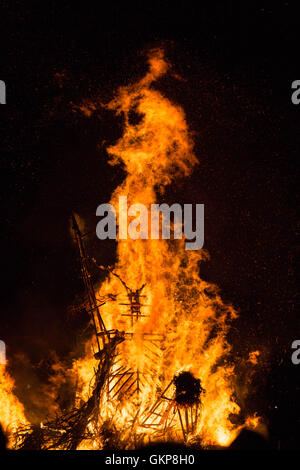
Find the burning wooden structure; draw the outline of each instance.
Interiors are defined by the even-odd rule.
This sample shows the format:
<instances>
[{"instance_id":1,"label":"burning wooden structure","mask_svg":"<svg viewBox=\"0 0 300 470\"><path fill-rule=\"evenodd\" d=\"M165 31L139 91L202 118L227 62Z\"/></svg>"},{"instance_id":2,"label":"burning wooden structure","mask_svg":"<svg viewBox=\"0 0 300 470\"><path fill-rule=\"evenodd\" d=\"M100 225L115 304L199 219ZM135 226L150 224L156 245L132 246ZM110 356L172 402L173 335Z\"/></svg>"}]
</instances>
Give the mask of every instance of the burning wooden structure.
<instances>
[{"instance_id":1,"label":"burning wooden structure","mask_svg":"<svg viewBox=\"0 0 300 470\"><path fill-rule=\"evenodd\" d=\"M136 414L133 421L133 426L148 429L152 427L155 439L163 439L172 428L172 424L176 411L180 421L183 439L187 439L188 435L195 432L201 403L200 394L205 391L201 387L199 379L195 379L190 372L180 372L168 385L151 408L144 410L140 410L139 396L145 377L145 373L141 374L138 368L134 370L125 366L117 346L124 341L129 341L133 338L134 332L119 331L115 329L107 329L101 316L100 309L104 304L97 299L87 264L89 258L86 253L82 235L74 215L72 216L74 237L79 250L82 279L84 283L88 305L87 313L91 316L98 348L94 355L98 362L93 389L90 398L78 408L74 407L72 411L62 415L53 420L47 421L38 426L23 426L18 429L15 436L17 448L23 450L33 449L40 450L60 449L67 450L76 450L84 440L91 441L100 445L101 438L107 431L107 421L101 421L101 403L103 394L106 390L106 400L111 401L136 397ZM146 305L141 303L143 289L145 285L134 291L130 289L117 273L112 272L120 281L127 291L128 303L120 303L130 309L124 316L129 317L131 326L147 315L142 313L141 308ZM163 335L143 332L143 345L146 350L148 341L159 350L160 346L164 339ZM174 389L170 397L170 389Z\"/></svg>"},{"instance_id":2,"label":"burning wooden structure","mask_svg":"<svg viewBox=\"0 0 300 470\"><path fill-rule=\"evenodd\" d=\"M139 444L155 440L190 441L195 438L204 445L228 445L240 429L231 418L240 414L235 392L234 365L230 358L230 346L227 341L227 332L236 313L232 306L223 303L217 287L200 278L199 263L208 256L204 251L186 251L184 240L145 239L137 233L136 239L118 238L114 269L107 269L107 276L98 289L94 286L89 270L90 262L77 221L73 216L73 229L80 256L81 271L86 293L86 309L90 316L94 334L87 344L85 357L74 362L73 372L78 376L78 399L72 411L34 426L29 425L18 403L16 413L24 424L16 432L16 448L69 449L135 448ZM141 203L148 208L157 202L158 195L164 193L164 188L176 179L189 176L198 161L193 151L193 143L182 108L168 100L155 86L155 82L163 79L169 68L161 50L154 50L149 56L149 71L137 82L120 89L113 100L104 106L124 118L124 131L122 137L107 149L110 165L123 164L127 177L112 195L110 204L118 208L119 195L126 195L129 207ZM140 117L132 121L130 117L133 111ZM11 397L11 386L7 394Z\"/></svg>"}]
</instances>

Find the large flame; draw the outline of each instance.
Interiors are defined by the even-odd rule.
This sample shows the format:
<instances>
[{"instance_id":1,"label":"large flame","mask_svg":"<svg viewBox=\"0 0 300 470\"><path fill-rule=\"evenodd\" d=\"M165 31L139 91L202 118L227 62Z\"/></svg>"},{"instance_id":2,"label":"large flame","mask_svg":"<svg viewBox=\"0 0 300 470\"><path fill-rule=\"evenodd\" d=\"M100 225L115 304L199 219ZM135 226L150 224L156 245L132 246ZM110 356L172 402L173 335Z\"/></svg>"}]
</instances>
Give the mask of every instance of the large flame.
<instances>
[{"instance_id":1,"label":"large flame","mask_svg":"<svg viewBox=\"0 0 300 470\"><path fill-rule=\"evenodd\" d=\"M107 328L133 332L132 338L120 345L120 356L127 369L139 371L142 383L138 399L139 409L147 408L180 370L188 370L200 379L206 392L202 399L202 407L196 433L204 444L214 444L227 445L235 436L237 431L230 420L230 415L239 413L239 407L234 399L233 368L227 361L230 348L226 340L229 320L236 316L234 309L223 303L216 287L199 278L199 262L207 255L202 251L184 251L184 240L119 239L117 247L117 261L113 269L130 288L135 290L145 284L143 303L148 305L143 308L144 316L132 326L127 316L128 307L118 305L126 300L126 291L116 276L110 275L101 287L99 294L103 296L114 294L119 301L108 303L103 307L102 314ZM162 192L164 187L180 177L189 175L198 161L193 152L193 144L182 108L169 101L162 93L153 88L153 83L169 69L161 50L151 52L149 59L149 71L144 78L137 83L120 89L113 101L107 106L125 118L123 135L117 143L107 149L112 166L123 162L127 175L125 181L115 190L110 201L119 212L123 209L119 205L119 196L127 196L128 204L143 203L149 210L152 203L157 203L157 192ZM121 427L134 415L137 402L134 394L117 406L117 400L105 404L108 415L114 415L116 426ZM158 347L145 341L145 332L165 336ZM130 118L133 111L137 119Z\"/></svg>"}]
</instances>

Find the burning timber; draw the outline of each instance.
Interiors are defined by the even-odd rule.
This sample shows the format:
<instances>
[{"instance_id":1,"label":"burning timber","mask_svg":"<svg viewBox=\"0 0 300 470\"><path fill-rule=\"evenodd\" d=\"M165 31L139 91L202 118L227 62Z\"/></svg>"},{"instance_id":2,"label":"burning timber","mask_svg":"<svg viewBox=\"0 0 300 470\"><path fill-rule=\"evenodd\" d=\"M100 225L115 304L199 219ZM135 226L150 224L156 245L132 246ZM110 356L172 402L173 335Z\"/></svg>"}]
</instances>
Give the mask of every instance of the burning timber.
<instances>
[{"instance_id":1,"label":"burning timber","mask_svg":"<svg viewBox=\"0 0 300 470\"><path fill-rule=\"evenodd\" d=\"M88 300L89 313L91 314L96 333L98 349L94 356L99 360L97 369L95 372L95 379L93 391L89 399L80 408L75 408L70 412L51 421L48 421L39 426L26 426L18 429L16 436L16 447L23 450L30 449L48 450L55 449L76 450L83 440L93 440L97 439L97 435L101 436L101 429L99 423L99 419L100 413L99 406L103 392L109 376L110 371L115 359L117 345L125 340L124 334L116 330L112 338L108 333L100 314L99 307L87 267L87 258L81 234L75 216L72 215L74 236L78 246L80 256L82 277L85 287ZM102 331L97 331L97 326L95 315ZM100 345L99 336L102 340L102 348Z\"/></svg>"},{"instance_id":2,"label":"burning timber","mask_svg":"<svg viewBox=\"0 0 300 470\"><path fill-rule=\"evenodd\" d=\"M138 399L142 381L139 371L125 370L122 366L113 371L113 367L120 359L117 349L119 344L131 337L132 333L115 330L107 330L99 310L103 303L98 302L87 266L88 259L83 241L83 236L79 229L75 216L73 216L73 229L80 256L82 277L85 287L88 303L88 311L92 317L98 349L93 356L99 361L95 374L93 390L87 401L79 407L74 407L72 411L38 425L28 425L19 427L15 434L15 448L22 450L49 450L53 449L72 450L78 449L83 441L92 441L97 448L104 448L106 443L110 446L118 433L109 421L101 419L101 409L100 404L106 392L110 400L120 400L121 396L129 392L129 396L135 395ZM135 426L139 425L145 429L152 429L156 438L163 439L171 428L175 415L178 414L184 440L195 431L201 403L200 395L204 392L199 380L194 377L190 372L183 371L174 377L163 392L159 396L153 406L145 410L140 410L138 400L136 408L136 414L131 423L129 436L137 445L142 443L143 433L138 436L134 435ZM128 303L121 304L129 307L129 312L123 316L130 317L131 326L141 318L145 316L141 312L144 285L135 290L130 289L118 274L111 271L114 276L118 278L127 291ZM145 334L145 341L163 341L163 335ZM123 445L120 438L115 443L119 449Z\"/></svg>"},{"instance_id":3,"label":"burning timber","mask_svg":"<svg viewBox=\"0 0 300 470\"><path fill-rule=\"evenodd\" d=\"M23 450L48 450L53 449L76 450L83 440L94 440L98 434L101 435L101 429L99 426L99 405L105 384L114 359L114 356L117 345L125 339L121 334L116 334L114 338L107 344L106 344L101 352L98 368L96 372L95 383L93 391L90 398L78 409L74 408L71 412L61 416L54 420L46 422L39 426L28 426L19 429L16 434L16 444L18 449Z\"/></svg>"}]
</instances>

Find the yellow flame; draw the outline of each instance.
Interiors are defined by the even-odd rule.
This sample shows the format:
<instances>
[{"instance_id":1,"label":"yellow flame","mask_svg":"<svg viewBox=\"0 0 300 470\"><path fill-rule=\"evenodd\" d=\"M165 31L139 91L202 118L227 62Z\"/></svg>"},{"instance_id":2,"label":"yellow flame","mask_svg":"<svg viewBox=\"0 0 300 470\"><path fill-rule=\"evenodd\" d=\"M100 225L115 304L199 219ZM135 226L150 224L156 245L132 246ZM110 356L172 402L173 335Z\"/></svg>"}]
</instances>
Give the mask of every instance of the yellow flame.
<instances>
[{"instance_id":1,"label":"yellow flame","mask_svg":"<svg viewBox=\"0 0 300 470\"><path fill-rule=\"evenodd\" d=\"M205 394L202 398L202 406L196 432L204 444L228 444L236 435L237 429L230 421L230 414L239 414L239 407L234 399L233 367L225 362L231 346L226 341L229 320L236 316L234 309L223 303L216 287L199 278L199 262L208 255L203 251L184 251L184 240L144 240L118 239L117 261L113 269L131 289L135 290L145 283L143 312L146 316L130 326L128 307L115 302L107 303L101 312L107 327L133 333L132 339L124 342L119 346L120 356L127 369L138 371L143 379L138 401L135 396L116 399L103 404L108 416L116 416L115 424L120 430L135 413L137 405L142 409L151 405L179 370L188 370L201 379ZM123 162L127 173L125 181L115 190L110 201L119 213L122 209L119 205L119 196L127 196L129 206L135 203L143 203L149 210L152 203L158 203L157 193L177 178L190 175L198 161L193 152L193 142L186 121L183 109L169 100L160 92L153 88L153 83L168 71L168 65L163 56L163 52L159 50L149 55L149 71L143 79L132 85L120 88L116 96L108 107L124 117L124 132L119 141L107 149L112 166ZM126 291L117 277L110 275L101 287L99 294L104 296L110 294L116 295L119 303L126 303ZM160 349L146 343L144 333L153 333L164 336ZM132 110L140 117L132 124L130 117ZM179 436L180 425L178 421L174 426L175 435ZM150 430L146 431L137 426L136 432L150 434Z\"/></svg>"},{"instance_id":2,"label":"yellow flame","mask_svg":"<svg viewBox=\"0 0 300 470\"><path fill-rule=\"evenodd\" d=\"M0 363L0 423L5 431L10 435L20 425L28 424L27 420L24 413L24 407L23 405L14 394L14 388L15 384L7 369L6 365ZM11 441L8 443L11 444Z\"/></svg>"}]
</instances>

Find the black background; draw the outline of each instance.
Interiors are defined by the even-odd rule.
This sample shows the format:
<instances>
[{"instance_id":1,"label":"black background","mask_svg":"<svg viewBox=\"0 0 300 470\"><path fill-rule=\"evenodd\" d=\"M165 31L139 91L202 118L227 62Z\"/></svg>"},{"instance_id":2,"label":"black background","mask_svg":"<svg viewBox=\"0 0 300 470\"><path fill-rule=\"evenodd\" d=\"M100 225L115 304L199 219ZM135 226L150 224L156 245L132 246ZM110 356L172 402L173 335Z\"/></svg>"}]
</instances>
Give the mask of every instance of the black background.
<instances>
[{"instance_id":1,"label":"black background","mask_svg":"<svg viewBox=\"0 0 300 470\"><path fill-rule=\"evenodd\" d=\"M79 354L87 319L83 313L73 314L67 309L82 292L76 248L71 241L69 218L73 210L85 220L87 230L93 232L88 239L88 248L102 265L114 261L114 244L104 248L94 233L96 223L95 210L98 205L109 200L111 192L124 178L123 169L107 165L106 146L116 141L122 132L122 121L101 108L88 118L77 109L86 100L109 101L118 87L141 78L146 69L145 51L152 47L163 46L176 74L185 80L177 80L172 74L157 84L166 96L183 106L194 139L199 165L191 178L169 188L166 195L168 201L205 203L205 246L212 259L201 266L201 276L219 286L225 300L232 303L240 313L229 336L237 363L245 358L252 349L260 349L261 355L247 407L265 416L274 447L299 447L300 406L299 402L299 367L291 363L291 342L299 337L299 314L297 310L296 281L299 128L300 107L291 103L291 82L300 78L299 59L300 19L296 1L248 1L238 2L225 0L221 2L152 2L148 4L84 2L79 5L66 1L20 2L3 1L1 5L1 53L0 78L7 84L7 104L1 107L1 173L3 177L1 196L2 241L1 312L0 338L6 341L11 370L16 378L17 394L34 410L29 418L40 421L45 411L39 404L32 405L31 390L37 386L42 394L50 372L46 369L56 357L65 360Z\"/></svg>"}]
</instances>

